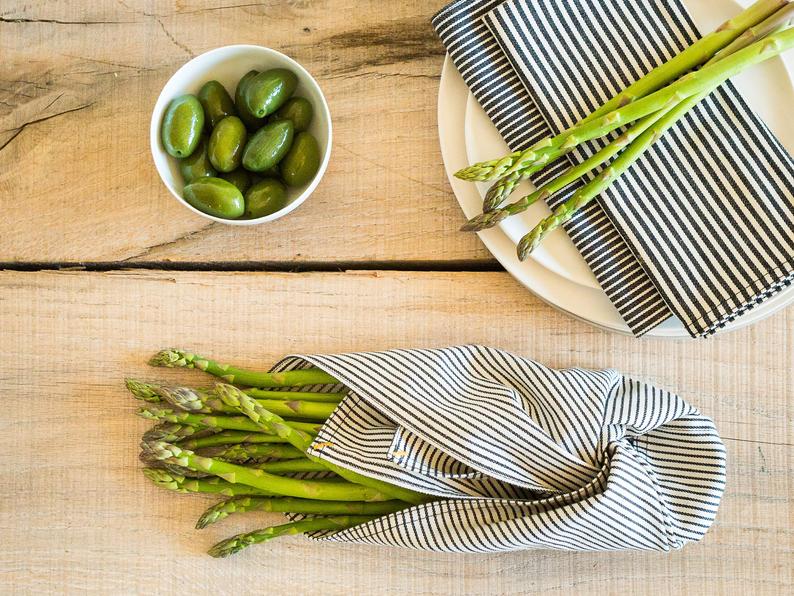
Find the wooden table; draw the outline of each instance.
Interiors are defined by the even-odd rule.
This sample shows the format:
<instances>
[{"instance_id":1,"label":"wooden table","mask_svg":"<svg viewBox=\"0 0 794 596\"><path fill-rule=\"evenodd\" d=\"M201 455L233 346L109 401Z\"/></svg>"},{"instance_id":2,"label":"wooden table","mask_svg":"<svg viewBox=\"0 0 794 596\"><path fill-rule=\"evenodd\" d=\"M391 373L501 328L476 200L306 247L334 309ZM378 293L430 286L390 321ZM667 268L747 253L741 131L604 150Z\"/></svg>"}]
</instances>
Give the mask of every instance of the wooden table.
<instances>
[{"instance_id":1,"label":"wooden table","mask_svg":"<svg viewBox=\"0 0 794 596\"><path fill-rule=\"evenodd\" d=\"M443 2L322 1L250 2L84 2L7 0L0 10L0 287L0 593L299 593L351 594L790 593L794 584L794 310L784 311L754 327L703 341L637 340L604 332L562 315L536 299L499 268L475 237L455 232L463 220L445 177L436 140L436 94L443 54L428 21ZM552 366L612 367L679 392L717 421L730 453L728 488L715 526L702 542L667 555L652 553L587 554L531 552L489 556L456 556L340 545L319 545L298 537L253 549L230 560L211 560L203 551L221 537L265 522L251 513L199 532L191 527L209 500L159 491L138 473L137 439L147 424L133 415L136 405L123 390L123 376L195 380L198 373L147 370L144 359L158 348L178 344L246 365L265 366L287 353L450 345L476 341L524 354ZM244 229L214 224L188 213L169 196L152 167L148 146L149 113L163 83L187 58L228 43L255 43L282 49L315 73L329 100L335 124L334 158L318 191L296 213L273 225Z\"/></svg>"}]
</instances>

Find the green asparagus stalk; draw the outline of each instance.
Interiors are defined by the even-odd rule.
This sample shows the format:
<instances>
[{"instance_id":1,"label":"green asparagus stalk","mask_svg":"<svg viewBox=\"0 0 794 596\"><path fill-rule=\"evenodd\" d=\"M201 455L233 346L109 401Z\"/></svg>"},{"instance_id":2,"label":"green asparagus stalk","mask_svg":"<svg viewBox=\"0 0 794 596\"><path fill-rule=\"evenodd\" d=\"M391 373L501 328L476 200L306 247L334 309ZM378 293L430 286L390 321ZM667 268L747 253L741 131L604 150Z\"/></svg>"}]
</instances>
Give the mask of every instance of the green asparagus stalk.
<instances>
[{"instance_id":1,"label":"green asparagus stalk","mask_svg":"<svg viewBox=\"0 0 794 596\"><path fill-rule=\"evenodd\" d=\"M685 100L668 113L633 143L592 181L580 189L570 198L554 210L552 214L542 220L526 235L517 244L517 253L522 262L536 249L548 234L570 220L576 212L605 190L640 158L646 150L693 107L708 95L710 91Z\"/></svg>"},{"instance_id":2,"label":"green asparagus stalk","mask_svg":"<svg viewBox=\"0 0 794 596\"><path fill-rule=\"evenodd\" d=\"M571 168L565 173L534 192L502 208L493 208L473 218L462 227L461 231L472 231L476 232L493 227L508 217L522 212L539 200L544 200L564 188L589 172L605 163L633 141L672 109L668 108L647 116L620 137L579 165ZM748 29L732 43L716 54L707 64L712 64L742 49L763 38L792 26L794 19L794 3L790 3L759 24Z\"/></svg>"},{"instance_id":3,"label":"green asparagus stalk","mask_svg":"<svg viewBox=\"0 0 794 596\"><path fill-rule=\"evenodd\" d=\"M219 494L231 497L251 495L260 496L275 496L274 493L239 484L233 484L217 477L212 477L205 479L190 479L180 474L176 474L165 470L153 468L145 468L141 471L150 480L162 488L182 493L196 493Z\"/></svg>"},{"instance_id":4,"label":"green asparagus stalk","mask_svg":"<svg viewBox=\"0 0 794 596\"><path fill-rule=\"evenodd\" d=\"M758 24L749 28L740 36L730 44L715 54L711 62L717 61L744 48L761 39L770 35L784 30L790 27L794 24L794 2L788 1L785 6L774 13L765 20Z\"/></svg>"},{"instance_id":5,"label":"green asparagus stalk","mask_svg":"<svg viewBox=\"0 0 794 596\"><path fill-rule=\"evenodd\" d=\"M161 461L182 466L198 471L208 472L224 479L233 484L242 484L279 495L310 499L348 501L383 501L390 500L389 496L373 488L347 482L326 482L315 480L305 480L273 475L258 469L253 469L198 455L191 451L182 449L176 445L160 442L145 443L144 448L150 450L155 458Z\"/></svg>"},{"instance_id":6,"label":"green asparagus stalk","mask_svg":"<svg viewBox=\"0 0 794 596\"><path fill-rule=\"evenodd\" d=\"M261 432L222 431L212 435L195 439L190 439L183 441L179 441L180 447L193 450L220 445L230 445L244 443L264 443L268 444L277 443L286 443L286 440L278 436L265 434ZM162 440L173 443L178 441L168 439L164 437L151 437L151 440Z\"/></svg>"},{"instance_id":7,"label":"green asparagus stalk","mask_svg":"<svg viewBox=\"0 0 794 596\"><path fill-rule=\"evenodd\" d=\"M158 464L162 465L162 469L175 475L184 476L185 478L200 479L211 478L213 475L202 472L198 472L179 466L171 464L164 464L161 462L157 462L150 467L157 468Z\"/></svg>"},{"instance_id":8,"label":"green asparagus stalk","mask_svg":"<svg viewBox=\"0 0 794 596\"><path fill-rule=\"evenodd\" d=\"M524 211L537 201L544 200L563 189L591 171L607 162L662 117L668 110L663 109L643 119L635 126L598 152L577 166L573 167L534 192L504 207L488 210L469 220L460 230L477 232L491 228L510 216L518 214Z\"/></svg>"},{"instance_id":9,"label":"green asparagus stalk","mask_svg":"<svg viewBox=\"0 0 794 596\"><path fill-rule=\"evenodd\" d=\"M211 429L175 423L163 422L146 431L143 436L144 440L162 440L170 442L177 442L189 437L192 439L207 438L212 435Z\"/></svg>"},{"instance_id":10,"label":"green asparagus stalk","mask_svg":"<svg viewBox=\"0 0 794 596\"><path fill-rule=\"evenodd\" d=\"M223 403L213 391L207 391L185 387L160 386L156 390L163 400L183 410L194 412L209 413L237 413L237 411ZM338 404L290 400L257 400L266 408L282 416L307 420L326 421Z\"/></svg>"},{"instance_id":11,"label":"green asparagus stalk","mask_svg":"<svg viewBox=\"0 0 794 596\"><path fill-rule=\"evenodd\" d=\"M148 450L143 449L139 454L139 460L149 468L154 468L163 470L176 475L188 478L206 478L212 476L204 472L199 472L182 467L177 465L165 463L154 458Z\"/></svg>"},{"instance_id":12,"label":"green asparagus stalk","mask_svg":"<svg viewBox=\"0 0 794 596\"><path fill-rule=\"evenodd\" d=\"M174 349L168 349L157 353L151 358L149 365L173 368L177 367L196 368L220 378L229 383L234 383L250 387L293 387L324 384L338 384L337 380L323 371L316 368L270 373L248 371L214 361L190 352Z\"/></svg>"},{"instance_id":13,"label":"green asparagus stalk","mask_svg":"<svg viewBox=\"0 0 794 596\"><path fill-rule=\"evenodd\" d=\"M341 502L286 498L236 497L216 504L205 511L199 519L196 525L196 529L202 529L225 518L234 513L238 513L255 511L262 512L278 512L317 515L383 515L395 512L410 506L403 501L387 501L375 503L359 502Z\"/></svg>"},{"instance_id":14,"label":"green asparagus stalk","mask_svg":"<svg viewBox=\"0 0 794 596\"><path fill-rule=\"evenodd\" d=\"M345 392L322 393L314 392L286 391L277 391L254 388L242 389L246 394L257 399L280 400L298 400L306 402L317 402L338 404L346 396Z\"/></svg>"},{"instance_id":15,"label":"green asparagus stalk","mask_svg":"<svg viewBox=\"0 0 794 596\"><path fill-rule=\"evenodd\" d=\"M261 460L266 458L285 459L299 459L305 456L303 452L288 444L250 444L243 443L231 445L221 445L213 447L206 447L196 452L200 456L216 458L235 463L242 463ZM186 449L184 445L179 444L181 448Z\"/></svg>"},{"instance_id":16,"label":"green asparagus stalk","mask_svg":"<svg viewBox=\"0 0 794 596\"><path fill-rule=\"evenodd\" d=\"M344 392L323 393L282 390L268 390L256 388L242 389L247 394L257 399L318 402L338 404L346 396ZM157 403L162 401L159 391L165 386L161 383L149 382L130 378L125 380L126 386L137 399L153 403ZM212 393L212 388L201 387L193 390L202 393Z\"/></svg>"},{"instance_id":17,"label":"green asparagus stalk","mask_svg":"<svg viewBox=\"0 0 794 596\"><path fill-rule=\"evenodd\" d=\"M788 4L790 0L771 0L758 2L682 52L670 61L658 67L587 117L570 130L555 139L545 139L525 151L512 153L502 158L479 163L459 171L456 176L464 180L479 181L499 179L486 194L483 210L487 211L498 207L512 192L519 182L563 155L575 146L565 144L570 137L570 131L577 127L602 117L658 90L671 81L710 59L717 52L733 43L748 29L760 23Z\"/></svg>"},{"instance_id":18,"label":"green asparagus stalk","mask_svg":"<svg viewBox=\"0 0 794 596\"><path fill-rule=\"evenodd\" d=\"M692 72L666 87L635 101L604 116L575 127L547 141L546 149L539 149L538 156L543 157L555 151L567 151L584 142L606 135L620 127L658 111L676 105L686 99L697 96L718 86L745 69L778 55L794 46L794 30L788 29L781 32L773 34L697 71ZM522 171L539 163L532 160L520 158L514 166L519 170L509 170L504 177L509 177L513 171Z\"/></svg>"},{"instance_id":19,"label":"green asparagus stalk","mask_svg":"<svg viewBox=\"0 0 794 596\"><path fill-rule=\"evenodd\" d=\"M161 399L157 393L157 385L143 381L127 378L125 381L125 385L135 398L144 401L155 403L161 401Z\"/></svg>"},{"instance_id":20,"label":"green asparagus stalk","mask_svg":"<svg viewBox=\"0 0 794 596\"><path fill-rule=\"evenodd\" d=\"M178 411L171 409L158 407L153 405L138 409L137 414L146 419L188 425L193 427L254 432L262 432L261 428L252 422L249 418L242 416L217 416ZM296 421L285 421L286 425L294 429L310 434L317 434L322 425Z\"/></svg>"},{"instance_id":21,"label":"green asparagus stalk","mask_svg":"<svg viewBox=\"0 0 794 596\"><path fill-rule=\"evenodd\" d=\"M636 162L661 136L681 119L695 106L717 88L719 82L710 88L686 98L670 110L649 129L632 142L620 156L596 178L578 191L569 199L557 207L552 214L545 218L520 240L517 246L517 253L520 260L525 260L540 244L547 235L571 219L578 211L607 188ZM794 46L794 29L792 25L794 14L787 8L760 24L735 44L732 51L739 47L732 55L717 57L700 72L717 66L741 53L751 54L756 51L759 55L784 47L787 43L789 48Z\"/></svg>"},{"instance_id":22,"label":"green asparagus stalk","mask_svg":"<svg viewBox=\"0 0 794 596\"><path fill-rule=\"evenodd\" d=\"M272 461L250 464L249 466L269 473L276 474L307 472L327 471L326 467L318 462L307 459L291 459L283 461Z\"/></svg>"},{"instance_id":23,"label":"green asparagus stalk","mask_svg":"<svg viewBox=\"0 0 794 596\"><path fill-rule=\"evenodd\" d=\"M657 67L627 88L577 124L577 126L603 116L659 89L696 67L706 62L719 51L731 44L748 29L762 22L789 4L789 0L760 0L687 48L669 61ZM550 139L544 139L525 151L516 151L504 157L474 164L459 171L455 175L462 180L483 181L498 179L522 167L524 163L538 161L538 152L548 148ZM552 161L562 154L548 156Z\"/></svg>"},{"instance_id":24,"label":"green asparagus stalk","mask_svg":"<svg viewBox=\"0 0 794 596\"><path fill-rule=\"evenodd\" d=\"M375 518L377 516L350 516L318 517L271 527L244 534L240 534L220 542L215 545L208 551L211 556L218 558L225 557L240 551L250 545L264 542L281 536L292 535L321 530L340 530L364 523Z\"/></svg>"},{"instance_id":25,"label":"green asparagus stalk","mask_svg":"<svg viewBox=\"0 0 794 596\"><path fill-rule=\"evenodd\" d=\"M263 408L258 402L235 387L224 384L218 384L215 389L220 398L228 405L233 407L250 418L263 431L283 437L291 444L303 452L312 460L322 463L329 469L348 481L372 488L389 495L393 498L416 504L426 502L429 498L420 493L361 475L308 454L313 440L310 436L288 425L277 415Z\"/></svg>"}]
</instances>

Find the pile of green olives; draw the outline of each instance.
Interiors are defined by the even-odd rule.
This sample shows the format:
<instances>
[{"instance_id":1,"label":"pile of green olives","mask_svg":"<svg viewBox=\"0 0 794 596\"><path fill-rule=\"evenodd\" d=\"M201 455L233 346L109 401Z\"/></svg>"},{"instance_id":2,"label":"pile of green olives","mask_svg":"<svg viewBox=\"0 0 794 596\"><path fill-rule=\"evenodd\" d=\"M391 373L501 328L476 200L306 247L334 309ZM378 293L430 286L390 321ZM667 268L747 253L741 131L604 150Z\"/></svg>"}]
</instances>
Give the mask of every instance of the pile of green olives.
<instances>
[{"instance_id":1,"label":"pile of green olives","mask_svg":"<svg viewBox=\"0 0 794 596\"><path fill-rule=\"evenodd\" d=\"M321 154L318 142L308 131L313 115L313 106L307 99L294 95L298 82L296 75L289 70L277 68L263 71L251 70L238 81L233 100L222 84L214 80L204 83L197 95L186 94L173 99L166 109L161 130L162 143L168 154L177 159L185 183L183 196L188 203L205 213L226 219L259 218L281 210L287 203L287 187L301 187L313 179L320 166Z\"/></svg>"}]
</instances>

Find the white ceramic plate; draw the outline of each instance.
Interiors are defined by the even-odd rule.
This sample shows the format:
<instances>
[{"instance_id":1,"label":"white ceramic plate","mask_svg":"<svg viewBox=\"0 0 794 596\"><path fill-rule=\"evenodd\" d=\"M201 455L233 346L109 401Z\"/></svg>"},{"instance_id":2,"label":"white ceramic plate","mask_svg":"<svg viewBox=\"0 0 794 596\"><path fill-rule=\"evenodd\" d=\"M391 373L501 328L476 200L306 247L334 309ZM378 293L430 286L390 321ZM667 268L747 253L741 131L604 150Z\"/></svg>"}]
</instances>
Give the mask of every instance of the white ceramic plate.
<instances>
[{"instance_id":1,"label":"white ceramic plate","mask_svg":"<svg viewBox=\"0 0 794 596\"><path fill-rule=\"evenodd\" d=\"M481 238L500 263L525 286L550 304L576 317L607 329L628 334L628 329L597 283L586 264L563 231L553 233L527 262L520 263L515 256L515 245L548 210L545 205L537 204L523 215L508 219L497 228L479 234ZM506 153L508 149L495 128L466 87L448 57L442 72L438 109L439 129L443 159L455 194L466 216L471 217L479 213L487 185L463 183L451 175L465 165ZM794 58L788 55L784 61L777 59L755 68L734 79L739 90L780 139L789 151L794 151L794 127L785 107L794 104L794 91L791 76L794 71ZM741 9L734 0L687 0L686 4L700 30L711 30ZM757 322L794 301L794 286L736 320L727 330ZM678 319L670 319L650 332L651 336L674 337L690 337ZM532 192L528 182L518 193Z\"/></svg>"}]
</instances>

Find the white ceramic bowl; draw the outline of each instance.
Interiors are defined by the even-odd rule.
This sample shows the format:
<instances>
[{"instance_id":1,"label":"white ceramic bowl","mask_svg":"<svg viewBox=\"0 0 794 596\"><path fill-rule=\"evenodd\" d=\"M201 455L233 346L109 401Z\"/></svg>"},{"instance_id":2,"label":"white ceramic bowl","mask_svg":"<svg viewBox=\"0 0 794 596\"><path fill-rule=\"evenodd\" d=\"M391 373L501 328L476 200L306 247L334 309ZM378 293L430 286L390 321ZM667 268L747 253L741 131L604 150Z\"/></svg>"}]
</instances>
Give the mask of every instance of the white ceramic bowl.
<instances>
[{"instance_id":1,"label":"white ceramic bowl","mask_svg":"<svg viewBox=\"0 0 794 596\"><path fill-rule=\"evenodd\" d=\"M265 47L250 45L232 45L218 48L197 56L182 66L167 82L157 100L152 115L150 127L150 144L155 165L162 180L173 196L188 209L210 220L233 225L254 225L279 219L294 210L308 198L322 179L330 158L332 142L332 128L329 108L317 82L300 64L279 52ZM319 169L313 180L302 188L288 188L288 204L277 212L260 218L233 220L216 217L200 211L185 201L182 196L184 183L178 168L177 160L166 153L161 140L161 124L166 107L172 99L184 94L197 94L204 83L211 80L219 80L233 98L238 80L252 69L261 71L273 68L287 68L298 76L298 85L294 95L304 97L310 101L314 110L314 115L308 131L317 139L322 157Z\"/></svg>"}]
</instances>

